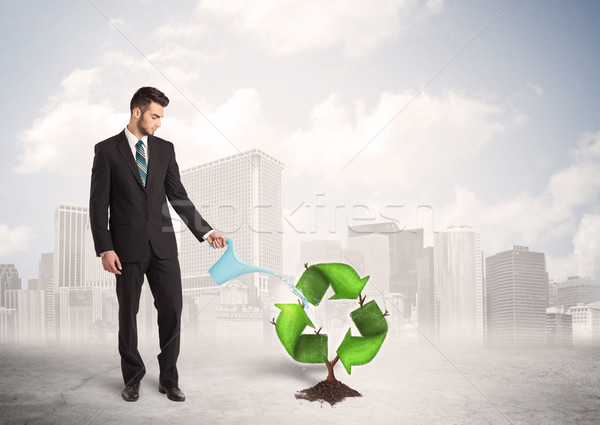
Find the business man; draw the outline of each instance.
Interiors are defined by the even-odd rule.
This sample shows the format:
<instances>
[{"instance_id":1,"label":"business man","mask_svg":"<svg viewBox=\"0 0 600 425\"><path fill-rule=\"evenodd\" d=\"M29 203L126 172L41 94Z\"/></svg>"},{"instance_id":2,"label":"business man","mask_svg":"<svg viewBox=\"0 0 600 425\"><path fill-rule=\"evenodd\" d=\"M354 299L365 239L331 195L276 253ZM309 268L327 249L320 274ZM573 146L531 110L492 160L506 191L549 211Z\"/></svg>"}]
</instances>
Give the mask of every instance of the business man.
<instances>
[{"instance_id":1,"label":"business man","mask_svg":"<svg viewBox=\"0 0 600 425\"><path fill-rule=\"evenodd\" d=\"M140 382L145 374L145 366L138 351L137 326L136 319L143 280L146 274L158 313L159 339L161 350L158 359L160 369L159 391L174 401L185 401L185 396L178 386L178 374L176 364L180 348L180 330L182 306L182 289L176 242L167 203L167 199L200 243L205 239L217 249L226 246L225 236L217 232L203 219L190 200L181 182L173 144L153 135L159 127L169 100L162 92L152 87L142 87L134 94L130 104L130 121L122 133L96 144L91 180L90 203L90 219L96 254L101 257L104 269L116 275L116 289L119 306L119 348L122 372L125 385L121 397L127 401L136 401L139 397Z\"/></svg>"}]
</instances>

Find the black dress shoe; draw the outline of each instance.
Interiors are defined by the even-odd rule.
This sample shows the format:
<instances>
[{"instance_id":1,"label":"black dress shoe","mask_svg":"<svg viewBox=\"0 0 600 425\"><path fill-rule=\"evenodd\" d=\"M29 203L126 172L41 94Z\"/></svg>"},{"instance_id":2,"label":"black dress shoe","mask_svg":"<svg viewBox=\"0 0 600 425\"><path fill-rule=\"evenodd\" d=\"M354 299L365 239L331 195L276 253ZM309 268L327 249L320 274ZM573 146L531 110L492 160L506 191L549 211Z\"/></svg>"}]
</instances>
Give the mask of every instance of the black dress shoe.
<instances>
[{"instance_id":1,"label":"black dress shoe","mask_svg":"<svg viewBox=\"0 0 600 425\"><path fill-rule=\"evenodd\" d=\"M167 394L167 398L173 401L180 402L186 401L185 400L185 396L183 392L177 387L173 387L169 389L164 388L163 386L159 386L159 392L163 394Z\"/></svg>"},{"instance_id":2,"label":"black dress shoe","mask_svg":"<svg viewBox=\"0 0 600 425\"><path fill-rule=\"evenodd\" d=\"M125 386L125 387L122 392L122 398L126 401L130 402L134 402L138 400L139 398L139 390L140 384L138 381L137 383L130 385Z\"/></svg>"}]
</instances>

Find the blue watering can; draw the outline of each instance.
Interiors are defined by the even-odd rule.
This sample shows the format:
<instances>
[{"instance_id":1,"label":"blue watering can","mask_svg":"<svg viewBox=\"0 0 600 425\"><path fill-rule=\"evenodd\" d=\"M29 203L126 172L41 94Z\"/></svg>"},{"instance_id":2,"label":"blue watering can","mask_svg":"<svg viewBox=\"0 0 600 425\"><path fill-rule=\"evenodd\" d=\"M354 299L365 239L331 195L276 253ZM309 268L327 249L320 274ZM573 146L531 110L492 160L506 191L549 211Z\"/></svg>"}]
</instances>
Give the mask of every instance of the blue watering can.
<instances>
[{"instance_id":1,"label":"blue watering can","mask_svg":"<svg viewBox=\"0 0 600 425\"><path fill-rule=\"evenodd\" d=\"M234 243L231 238L227 237L226 239L227 243L226 251L224 253L219 259L209 270L209 274L218 285L221 285L235 278L245 274L259 272L266 273L280 277L275 273L268 269L245 263L236 252Z\"/></svg>"},{"instance_id":2,"label":"blue watering can","mask_svg":"<svg viewBox=\"0 0 600 425\"><path fill-rule=\"evenodd\" d=\"M246 274L260 272L270 274L279 278L286 283L292 292L300 298L305 309L308 309L308 303L301 290L297 288L290 282L278 274L268 269L252 265L244 262L237 254L233 240L228 237L226 238L227 246L226 250L216 263L209 269L209 273L213 280L219 285L221 285L233 279Z\"/></svg>"}]
</instances>

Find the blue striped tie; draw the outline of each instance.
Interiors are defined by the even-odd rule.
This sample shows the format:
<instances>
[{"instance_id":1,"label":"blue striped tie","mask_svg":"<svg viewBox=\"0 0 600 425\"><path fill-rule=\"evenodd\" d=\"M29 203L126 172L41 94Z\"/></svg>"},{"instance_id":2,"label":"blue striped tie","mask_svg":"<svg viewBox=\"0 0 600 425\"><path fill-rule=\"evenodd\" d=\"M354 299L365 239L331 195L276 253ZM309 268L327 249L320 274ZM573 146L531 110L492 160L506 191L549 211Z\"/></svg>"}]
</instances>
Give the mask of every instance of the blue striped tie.
<instances>
[{"instance_id":1,"label":"blue striped tie","mask_svg":"<svg viewBox=\"0 0 600 425\"><path fill-rule=\"evenodd\" d=\"M138 167L139 172L144 186L144 188L146 184L147 172L147 167L146 156L142 140L139 140L136 145L136 160Z\"/></svg>"}]
</instances>

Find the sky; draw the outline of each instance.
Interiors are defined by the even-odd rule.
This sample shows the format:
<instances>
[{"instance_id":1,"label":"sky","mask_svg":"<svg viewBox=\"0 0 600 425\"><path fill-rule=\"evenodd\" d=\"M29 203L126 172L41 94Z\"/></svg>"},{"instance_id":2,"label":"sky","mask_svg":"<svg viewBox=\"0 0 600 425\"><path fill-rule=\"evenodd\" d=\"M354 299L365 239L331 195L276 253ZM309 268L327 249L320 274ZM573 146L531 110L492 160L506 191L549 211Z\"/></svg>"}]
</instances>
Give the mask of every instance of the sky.
<instances>
[{"instance_id":1,"label":"sky","mask_svg":"<svg viewBox=\"0 0 600 425\"><path fill-rule=\"evenodd\" d=\"M283 162L284 244L284 273L295 273L302 240L335 239L345 242L347 225L394 219L407 228L424 227L437 231L461 222L479 230L485 257L521 244L546 254L550 279L563 279L575 273L574 242L600 254L600 56L600 3L593 1L452 1L437 0L327 1L196 1L164 2L140 0L125 2L97 0L42 2L0 2L0 49L3 65L0 107L6 137L0 144L0 263L15 263L23 280L36 278L41 253L54 251L54 212L59 202L87 205L94 144L121 131L128 121L130 98L137 88L148 85L161 89L171 100L157 135L175 143L180 169L257 148Z\"/></svg>"}]
</instances>

